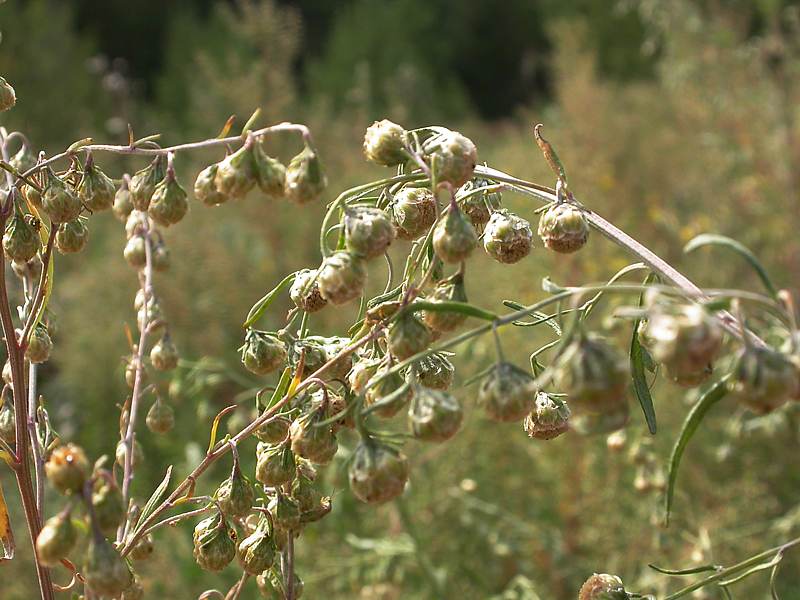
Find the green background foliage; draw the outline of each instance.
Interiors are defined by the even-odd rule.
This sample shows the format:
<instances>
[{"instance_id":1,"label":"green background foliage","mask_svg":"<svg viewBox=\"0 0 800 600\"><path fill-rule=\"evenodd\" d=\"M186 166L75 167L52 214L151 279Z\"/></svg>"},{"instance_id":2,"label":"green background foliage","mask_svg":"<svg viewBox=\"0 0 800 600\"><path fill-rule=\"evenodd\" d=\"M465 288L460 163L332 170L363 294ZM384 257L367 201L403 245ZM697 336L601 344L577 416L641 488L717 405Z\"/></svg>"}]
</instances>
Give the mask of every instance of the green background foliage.
<instances>
[{"instance_id":1,"label":"green background foliage","mask_svg":"<svg viewBox=\"0 0 800 600\"><path fill-rule=\"evenodd\" d=\"M17 89L19 105L0 119L52 154L83 137L124 144L130 122L139 136L161 131L165 144L214 136L231 113L240 127L257 106L263 125L284 120L307 123L314 133L331 182L325 201L344 188L385 175L361 157L361 135L372 119L388 117L412 128L438 121L474 139L482 162L548 185L552 178L532 141L531 124L542 120L569 172L571 187L582 202L628 231L704 286L759 286L746 264L708 249L682 257L683 244L700 232L724 233L745 243L769 266L777 284L798 293L800 169L798 3L785 1L559 1L351 0L344 2L164 1L80 0L73 2L10 0L0 7L0 71ZM647 562L675 568L709 562L730 564L798 531L798 413L794 406L769 417L755 418L723 400L686 450L670 529L661 528L661 494L636 492L629 449L648 434L637 407L623 452L609 452L605 439L569 434L547 443L527 439L520 427L490 423L474 408L475 385L457 391L468 409L463 432L443 447L409 447L414 472L402 505L360 506L347 489L344 463L356 438L343 436L340 456L322 473L321 487L333 496L333 514L305 531L298 545L298 567L309 598L376 600L440 598L569 599L592 571L618 573L631 589L661 594L676 583L647 569ZM179 370L185 389L175 400L178 427L168 436L140 435L148 459L136 478L133 494L146 499L170 462L183 475L201 458L213 414L232 401L243 402L230 427L250 417L242 390L258 383L237 363L242 321L252 303L290 271L318 263L317 230L325 203L301 209L253 195L242 202L211 209L194 203L185 222L166 232L174 267L155 282L186 365ZM135 325L132 301L139 282L122 257L124 229L108 214L93 217L90 245L81 255L56 258L57 279L52 304L58 323L53 358L42 371L43 388L58 432L81 443L92 457L114 452L119 405L125 400L122 359L128 350L123 324ZM604 281L631 260L596 234L578 256L553 256L539 246L525 262L500 268L482 255L469 264L466 287L472 301L497 312L506 297L526 304L543 297L540 281L548 273L559 285ZM159 532L155 559L140 568L150 598L193 598L209 587L226 589L239 577L233 567L216 576L199 571L192 560L190 527ZM13 511L20 558L0 567L0 597L22 600L33 594L34 573L12 480L4 470L0 476ZM660 431L652 446L658 464L664 465L684 415L696 397L660 379L654 391ZM538 328L503 332L508 352L519 365L551 334ZM481 342L459 350L456 363L460 383L493 360L491 344ZM221 158L219 151L179 156L175 167L188 188L201 167ZM788 556L778 585L784 599L800 599L800 559ZM328 334L338 333L353 309L315 314L314 327ZM765 575L735 587L739 598L767 598ZM144 162L103 156L97 158L112 175L141 168ZM285 135L270 141L270 150L286 160L300 148L297 140ZM507 193L508 207L535 221L531 200ZM285 297L270 308L267 326L279 327L290 302ZM203 478L199 489L210 492L230 466L222 463ZM213 356L200 376L188 377L195 363ZM629 333L625 323L614 324L623 348ZM376 270L369 285L380 289L383 275ZM252 443L242 450L252 470Z\"/></svg>"}]
</instances>

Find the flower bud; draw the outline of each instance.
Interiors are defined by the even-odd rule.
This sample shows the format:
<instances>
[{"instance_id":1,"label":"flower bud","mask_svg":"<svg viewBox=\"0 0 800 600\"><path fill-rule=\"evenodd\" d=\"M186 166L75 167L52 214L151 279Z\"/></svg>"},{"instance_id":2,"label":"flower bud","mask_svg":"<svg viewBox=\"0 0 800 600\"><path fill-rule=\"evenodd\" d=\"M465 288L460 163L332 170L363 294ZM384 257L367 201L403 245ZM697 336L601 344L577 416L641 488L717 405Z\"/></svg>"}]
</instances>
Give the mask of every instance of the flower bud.
<instances>
[{"instance_id":1,"label":"flower bud","mask_svg":"<svg viewBox=\"0 0 800 600\"><path fill-rule=\"evenodd\" d=\"M589 227L582 210L571 203L561 202L552 206L541 216L538 228L538 234L547 248L562 253L571 253L577 251L585 245L589 234Z\"/></svg>"},{"instance_id":2,"label":"flower bud","mask_svg":"<svg viewBox=\"0 0 800 600\"><path fill-rule=\"evenodd\" d=\"M274 523L276 527L286 532L291 532L297 530L301 524L299 507L295 501L290 497L278 492L276 497L271 500L268 507L269 511L273 518Z\"/></svg>"},{"instance_id":3,"label":"flower bud","mask_svg":"<svg viewBox=\"0 0 800 600\"><path fill-rule=\"evenodd\" d=\"M10 446L14 447L16 440L16 436L15 413L13 403L7 399L3 399L0 408L0 439Z\"/></svg>"},{"instance_id":4,"label":"flower bud","mask_svg":"<svg viewBox=\"0 0 800 600\"><path fill-rule=\"evenodd\" d=\"M465 291L463 275L459 272L452 276L439 282L433 292L425 300L429 302L468 302L467 296ZM467 318L464 314L452 311L423 311L423 319L426 325L435 332L443 333L453 331L462 325Z\"/></svg>"},{"instance_id":5,"label":"flower bud","mask_svg":"<svg viewBox=\"0 0 800 600\"><path fill-rule=\"evenodd\" d=\"M484 248L488 254L500 263L512 264L517 262L529 254L532 246L532 239L533 235L528 221L518 216L501 209L493 213L484 232L483 239Z\"/></svg>"},{"instance_id":6,"label":"flower bud","mask_svg":"<svg viewBox=\"0 0 800 600\"><path fill-rule=\"evenodd\" d=\"M293 354L298 362L301 354L304 354L304 365L301 374L304 378L309 376L315 372L327 362L328 356L326 349L321 340L318 336L310 336L297 340L293 345Z\"/></svg>"},{"instance_id":7,"label":"flower bud","mask_svg":"<svg viewBox=\"0 0 800 600\"><path fill-rule=\"evenodd\" d=\"M178 366L179 355L176 347L172 341L168 332L165 332L161 339L151 348L150 357L152 367L159 371L170 371Z\"/></svg>"},{"instance_id":8,"label":"flower bud","mask_svg":"<svg viewBox=\"0 0 800 600\"><path fill-rule=\"evenodd\" d=\"M133 575L128 565L111 543L101 537L94 537L90 542L87 554L87 558L82 573L89 588L97 594L101 596L115 597L133 585Z\"/></svg>"},{"instance_id":9,"label":"flower bud","mask_svg":"<svg viewBox=\"0 0 800 600\"><path fill-rule=\"evenodd\" d=\"M728 383L729 392L738 400L757 414L766 414L776 409L798 394L798 369L784 354L768 348L752 347L744 347L735 360L731 378Z\"/></svg>"},{"instance_id":10,"label":"flower bud","mask_svg":"<svg viewBox=\"0 0 800 600\"><path fill-rule=\"evenodd\" d=\"M46 566L55 566L71 552L77 541L77 531L72 522L70 514L67 510L47 520L36 539L36 553L40 563Z\"/></svg>"},{"instance_id":11,"label":"flower bud","mask_svg":"<svg viewBox=\"0 0 800 600\"><path fill-rule=\"evenodd\" d=\"M131 549L129 556L132 560L139 561L143 561L149 559L152 555L154 551L154 545L152 535L148 533L140 538Z\"/></svg>"},{"instance_id":12,"label":"flower bud","mask_svg":"<svg viewBox=\"0 0 800 600\"><path fill-rule=\"evenodd\" d=\"M30 333L27 346L25 350L25 358L32 363L37 364L44 363L49 359L52 349L53 344L46 328L43 324L39 323L33 329Z\"/></svg>"},{"instance_id":13,"label":"flower bud","mask_svg":"<svg viewBox=\"0 0 800 600\"><path fill-rule=\"evenodd\" d=\"M288 435L290 425L290 421L285 417L281 416L277 416L269 420L263 424L254 432L256 437L262 442L270 444L277 444L283 441Z\"/></svg>"},{"instance_id":14,"label":"flower bud","mask_svg":"<svg viewBox=\"0 0 800 600\"><path fill-rule=\"evenodd\" d=\"M131 178L129 185L130 199L134 208L140 211L147 211L157 185L164 179L166 166L164 157L159 155L148 165L144 168L136 172Z\"/></svg>"},{"instance_id":15,"label":"flower bud","mask_svg":"<svg viewBox=\"0 0 800 600\"><path fill-rule=\"evenodd\" d=\"M501 422L521 421L534 407L534 401L536 390L533 378L526 372L510 363L504 362L499 362L492 369L483 381L478 394L478 401L483 407L490 419Z\"/></svg>"},{"instance_id":16,"label":"flower bud","mask_svg":"<svg viewBox=\"0 0 800 600\"><path fill-rule=\"evenodd\" d=\"M289 292L290 297L297 307L309 313L318 311L325 307L328 302L322 297L317 280L317 271L310 269L303 269L297 273Z\"/></svg>"},{"instance_id":17,"label":"flower bud","mask_svg":"<svg viewBox=\"0 0 800 600\"><path fill-rule=\"evenodd\" d=\"M703 308L695 303L681 306L666 306L655 305L650 312L646 321L642 322L638 333L641 344L649 350L654 360L664 365L669 376L677 382L685 385L702 382L711 372L711 366L722 347L723 336L718 326L708 316Z\"/></svg>"},{"instance_id":18,"label":"flower bud","mask_svg":"<svg viewBox=\"0 0 800 600\"><path fill-rule=\"evenodd\" d=\"M348 375L348 384L353 394L360 396L366 391L368 383L378 369L381 363L381 359L375 359L363 358L355 363L351 371Z\"/></svg>"},{"instance_id":19,"label":"flower bud","mask_svg":"<svg viewBox=\"0 0 800 600\"><path fill-rule=\"evenodd\" d=\"M230 476L220 484L214 495L225 515L231 518L237 518L246 516L251 511L255 497L255 491L252 484L248 478L242 473L238 463L235 463Z\"/></svg>"},{"instance_id":20,"label":"flower bud","mask_svg":"<svg viewBox=\"0 0 800 600\"><path fill-rule=\"evenodd\" d=\"M433 442L443 442L453 437L460 427L463 417L463 410L458 400L452 394L419 386L414 389L414 394L409 411L409 421L412 434L417 440Z\"/></svg>"},{"instance_id":21,"label":"flower bud","mask_svg":"<svg viewBox=\"0 0 800 600\"><path fill-rule=\"evenodd\" d=\"M40 278L42 266L41 258L37 255L30 260L25 262L12 260L11 263L12 270L16 276L22 279L30 277L37 282Z\"/></svg>"},{"instance_id":22,"label":"flower bud","mask_svg":"<svg viewBox=\"0 0 800 600\"><path fill-rule=\"evenodd\" d=\"M282 444L278 446L267 446L259 443L257 454L257 461L255 475L256 479L267 487L277 487L289 482L294 478L296 470L294 455L289 444Z\"/></svg>"},{"instance_id":23,"label":"flower bud","mask_svg":"<svg viewBox=\"0 0 800 600\"><path fill-rule=\"evenodd\" d=\"M286 176L286 167L278 160L266 154L261 144L255 143L253 155L254 159L256 179L259 187L267 196L276 198L284 196Z\"/></svg>"},{"instance_id":24,"label":"flower bud","mask_svg":"<svg viewBox=\"0 0 800 600\"><path fill-rule=\"evenodd\" d=\"M408 157L408 153L405 148L407 141L407 132L399 125L387 119L376 121L366 130L363 145L364 156L368 161L387 167L393 167L404 163Z\"/></svg>"},{"instance_id":25,"label":"flower bud","mask_svg":"<svg viewBox=\"0 0 800 600\"><path fill-rule=\"evenodd\" d=\"M238 560L245 573L255 576L270 568L274 561L276 553L276 549L272 539L268 521L263 517L253 533L241 540L238 546L237 551Z\"/></svg>"},{"instance_id":26,"label":"flower bud","mask_svg":"<svg viewBox=\"0 0 800 600\"><path fill-rule=\"evenodd\" d=\"M584 413L571 415L570 424L571 429L582 435L603 434L608 434L621 429L627 425L629 418L629 407L627 401L624 402L601 413Z\"/></svg>"},{"instance_id":27,"label":"flower bud","mask_svg":"<svg viewBox=\"0 0 800 600\"><path fill-rule=\"evenodd\" d=\"M16 97L14 88L7 82L7 80L0 76L0 112L8 110L14 106L16 102Z\"/></svg>"},{"instance_id":28,"label":"flower bud","mask_svg":"<svg viewBox=\"0 0 800 600\"><path fill-rule=\"evenodd\" d=\"M477 231L483 231L490 219L492 213L500 208L502 197L500 191L477 191L490 185L490 183L484 180L475 179L459 189L456 195L456 201L459 207L468 218Z\"/></svg>"},{"instance_id":29,"label":"flower bud","mask_svg":"<svg viewBox=\"0 0 800 600\"><path fill-rule=\"evenodd\" d=\"M583 584L579 592L578 600L627 600L629 597L624 588L623 583L619 577L613 575L603 574L594 574Z\"/></svg>"},{"instance_id":30,"label":"flower bud","mask_svg":"<svg viewBox=\"0 0 800 600\"><path fill-rule=\"evenodd\" d=\"M387 365L376 372L376 377L382 377L376 384L368 389L365 396L365 402L366 406L378 405L375 410L376 415L383 418L391 418L407 405L413 394L412 388L399 373L393 373L383 377L384 372L391 366Z\"/></svg>"},{"instance_id":31,"label":"flower bud","mask_svg":"<svg viewBox=\"0 0 800 600\"><path fill-rule=\"evenodd\" d=\"M303 474L299 473L292 482L291 489L291 496L297 503L301 513L307 513L314 510L320 503L319 495L313 485L313 481L308 477Z\"/></svg>"},{"instance_id":32,"label":"flower bud","mask_svg":"<svg viewBox=\"0 0 800 600\"><path fill-rule=\"evenodd\" d=\"M102 533L108 537L112 536L123 521L126 513L121 493L119 487L113 482L101 477L95 482L92 497L92 505L95 522Z\"/></svg>"},{"instance_id":33,"label":"flower bud","mask_svg":"<svg viewBox=\"0 0 800 600\"><path fill-rule=\"evenodd\" d=\"M232 561L236 554L236 532L229 526L221 511L216 514L201 521L195 527L193 537L194 549L193 554L196 561L202 569L214 572L220 571Z\"/></svg>"},{"instance_id":34,"label":"flower bud","mask_svg":"<svg viewBox=\"0 0 800 600\"><path fill-rule=\"evenodd\" d=\"M170 269L171 257L169 249L164 242L159 242L152 247L151 262L153 269L158 272L164 272Z\"/></svg>"},{"instance_id":35,"label":"flower bud","mask_svg":"<svg viewBox=\"0 0 800 600\"><path fill-rule=\"evenodd\" d=\"M428 348L432 340L431 332L413 311L407 311L400 315L391 325L388 332L387 346L393 357L399 361L407 359Z\"/></svg>"},{"instance_id":36,"label":"flower bud","mask_svg":"<svg viewBox=\"0 0 800 600\"><path fill-rule=\"evenodd\" d=\"M541 391L537 392L533 410L524 420L524 429L529 437L544 440L549 440L557 437L569 429L570 410L564 402L557 404L551 395Z\"/></svg>"},{"instance_id":37,"label":"flower bud","mask_svg":"<svg viewBox=\"0 0 800 600\"><path fill-rule=\"evenodd\" d=\"M386 212L378 208L361 206L345 210L344 224L345 244L348 251L367 260L383 255L391 244L395 237L394 227Z\"/></svg>"},{"instance_id":38,"label":"flower bud","mask_svg":"<svg viewBox=\"0 0 800 600\"><path fill-rule=\"evenodd\" d=\"M32 205L38 209L42 211L42 193L38 190L28 185L22 185L21 191L26 200Z\"/></svg>"},{"instance_id":39,"label":"flower bud","mask_svg":"<svg viewBox=\"0 0 800 600\"><path fill-rule=\"evenodd\" d=\"M148 300L146 307L141 308L137 314L137 325L140 331L146 326L149 333L153 335L159 334L165 331L167 327L167 322L159 301L154 296Z\"/></svg>"},{"instance_id":40,"label":"flower bud","mask_svg":"<svg viewBox=\"0 0 800 600\"><path fill-rule=\"evenodd\" d=\"M115 459L118 465L122 468L124 468L127 448L123 440L120 440L117 444L115 451ZM144 455L142 447L138 440L134 440L133 445L132 462L132 466L135 467L141 464L144 459Z\"/></svg>"},{"instance_id":41,"label":"flower bud","mask_svg":"<svg viewBox=\"0 0 800 600\"><path fill-rule=\"evenodd\" d=\"M402 494L409 476L409 467L406 457L401 453L384 444L369 439L361 441L355 451L349 468L348 475L351 490L356 497L363 502L377 504L386 502Z\"/></svg>"},{"instance_id":42,"label":"flower bud","mask_svg":"<svg viewBox=\"0 0 800 600\"><path fill-rule=\"evenodd\" d=\"M161 434L165 434L169 432L173 429L175 422L175 416L173 408L165 402L157 399L148 412L146 416L146 425L151 432Z\"/></svg>"},{"instance_id":43,"label":"flower bud","mask_svg":"<svg viewBox=\"0 0 800 600\"><path fill-rule=\"evenodd\" d=\"M367 275L362 259L348 252L338 251L325 259L318 271L317 283L323 299L336 305L340 305L360 297L363 291Z\"/></svg>"},{"instance_id":44,"label":"flower bud","mask_svg":"<svg viewBox=\"0 0 800 600\"><path fill-rule=\"evenodd\" d=\"M249 329L245 337L245 343L241 348L243 364L248 371L257 375L265 375L274 371L283 365L287 357L287 350L283 342L274 335L266 332Z\"/></svg>"},{"instance_id":45,"label":"flower bud","mask_svg":"<svg viewBox=\"0 0 800 600\"><path fill-rule=\"evenodd\" d=\"M175 177L174 171L170 168L163 180L158 183L153 192L147 212L154 222L165 227L175 224L182 220L188 210L187 194Z\"/></svg>"},{"instance_id":46,"label":"flower bud","mask_svg":"<svg viewBox=\"0 0 800 600\"><path fill-rule=\"evenodd\" d=\"M349 410L350 406L346 397L334 392L329 392L326 414L326 418L331 419L335 418L331 427L333 433L335 434L343 428L349 428L351 429L355 427L355 421L351 411Z\"/></svg>"},{"instance_id":47,"label":"flower bud","mask_svg":"<svg viewBox=\"0 0 800 600\"><path fill-rule=\"evenodd\" d=\"M477 150L474 144L470 139L455 131L450 131L431 139L425 146L426 153L429 155L427 161L434 170L437 181L442 182L449 182L454 188L458 188L472 178L477 161Z\"/></svg>"},{"instance_id":48,"label":"flower bud","mask_svg":"<svg viewBox=\"0 0 800 600\"><path fill-rule=\"evenodd\" d=\"M116 191L112 208L113 213L117 219L123 222L127 221L128 217L134 209L129 188L128 187L127 179L123 179L121 186Z\"/></svg>"},{"instance_id":49,"label":"flower bud","mask_svg":"<svg viewBox=\"0 0 800 600\"><path fill-rule=\"evenodd\" d=\"M431 190L426 188L404 187L395 195L391 208L391 214L396 230L397 237L406 240L414 240L426 233L436 221L437 201Z\"/></svg>"},{"instance_id":50,"label":"flower bud","mask_svg":"<svg viewBox=\"0 0 800 600\"><path fill-rule=\"evenodd\" d=\"M124 249L123 256L130 266L139 269L145 267L146 263L146 242L144 236L140 235L135 235L129 239Z\"/></svg>"},{"instance_id":51,"label":"flower bud","mask_svg":"<svg viewBox=\"0 0 800 600\"><path fill-rule=\"evenodd\" d=\"M26 262L32 259L36 255L39 250L41 245L39 235L19 210L15 210L14 213L6 226L2 241L3 248L9 259L22 262Z\"/></svg>"},{"instance_id":52,"label":"flower bud","mask_svg":"<svg viewBox=\"0 0 800 600\"><path fill-rule=\"evenodd\" d=\"M76 189L77 194L79 198L88 209L93 212L111 208L115 198L115 187L113 182L100 168L95 165L91 153L86 162L82 178Z\"/></svg>"},{"instance_id":53,"label":"flower bud","mask_svg":"<svg viewBox=\"0 0 800 600\"><path fill-rule=\"evenodd\" d=\"M223 204L228 200L228 196L217 189L216 182L217 173L219 166L218 164L212 164L201 171L196 178L193 189L195 197L208 206L215 206Z\"/></svg>"},{"instance_id":54,"label":"flower bud","mask_svg":"<svg viewBox=\"0 0 800 600\"><path fill-rule=\"evenodd\" d=\"M273 569L268 569L257 576L256 581L261 596L270 600L284 600L287 596L284 587L282 577ZM293 591L295 599L299 599L302 595L304 586L303 582L295 572L293 575Z\"/></svg>"},{"instance_id":55,"label":"flower bud","mask_svg":"<svg viewBox=\"0 0 800 600\"><path fill-rule=\"evenodd\" d=\"M478 243L478 236L468 218L464 216L457 206L451 204L446 216L436 225L433 235L433 247L438 257L445 263L458 263L468 258Z\"/></svg>"},{"instance_id":56,"label":"flower bud","mask_svg":"<svg viewBox=\"0 0 800 600\"><path fill-rule=\"evenodd\" d=\"M317 199L327 186L327 180L316 152L307 146L289 162L285 175L285 195L291 201L297 204L304 204Z\"/></svg>"},{"instance_id":57,"label":"flower bud","mask_svg":"<svg viewBox=\"0 0 800 600\"><path fill-rule=\"evenodd\" d=\"M56 233L55 244L57 250L63 254L76 253L81 251L87 244L89 235L89 231L81 217L60 224Z\"/></svg>"},{"instance_id":58,"label":"flower bud","mask_svg":"<svg viewBox=\"0 0 800 600\"><path fill-rule=\"evenodd\" d=\"M314 408L309 412L295 419L290 427L291 449L297 455L317 464L326 464L331 461L338 449L337 437L333 434L330 424L322 426L318 424L325 419L324 411L319 408Z\"/></svg>"},{"instance_id":59,"label":"flower bud","mask_svg":"<svg viewBox=\"0 0 800 600\"><path fill-rule=\"evenodd\" d=\"M437 352L421 359L415 363L412 367L420 384L426 387L443 391L449 389L453 382L454 376L454 367L448 358L444 353Z\"/></svg>"},{"instance_id":60,"label":"flower bud","mask_svg":"<svg viewBox=\"0 0 800 600\"><path fill-rule=\"evenodd\" d=\"M580 332L564 351L559 361L555 376L556 386L567 395L571 410L576 414L589 413L601 413L612 410L625 403L625 394L628 377L628 364L625 358L614 348L597 335Z\"/></svg>"}]
</instances>

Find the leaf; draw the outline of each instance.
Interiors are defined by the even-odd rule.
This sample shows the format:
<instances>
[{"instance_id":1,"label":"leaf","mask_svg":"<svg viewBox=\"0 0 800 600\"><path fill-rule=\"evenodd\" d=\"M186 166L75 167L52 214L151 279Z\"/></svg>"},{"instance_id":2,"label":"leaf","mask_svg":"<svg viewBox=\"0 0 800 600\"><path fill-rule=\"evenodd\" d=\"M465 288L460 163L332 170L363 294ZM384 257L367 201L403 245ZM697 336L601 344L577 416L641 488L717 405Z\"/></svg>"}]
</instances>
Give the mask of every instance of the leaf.
<instances>
[{"instance_id":1,"label":"leaf","mask_svg":"<svg viewBox=\"0 0 800 600\"><path fill-rule=\"evenodd\" d=\"M634 392L645 416L649 432L655 436L657 429L656 415L651 394L645 373L648 363L652 365L653 361L646 349L641 346L638 335L638 330L642 319L638 319L634 322L630 348L630 358L632 381ZM651 273L645 278L644 285L647 285L656 279L655 275ZM644 294L641 294L639 300L639 306L643 306Z\"/></svg>"},{"instance_id":2,"label":"leaf","mask_svg":"<svg viewBox=\"0 0 800 600\"><path fill-rule=\"evenodd\" d=\"M528 322L524 321L514 321L512 324L516 326L528 327L545 324L552 328L557 335L561 336L562 332L561 328L557 321L558 314L549 315L540 311L533 311L529 315L537 320ZM524 310L526 307L520 303L510 300L502 300L504 305L515 310ZM573 310L571 309L561 312L565 315Z\"/></svg>"},{"instance_id":3,"label":"leaf","mask_svg":"<svg viewBox=\"0 0 800 600\"><path fill-rule=\"evenodd\" d=\"M235 115L231 115L226 121L219 133L216 139L223 139L227 137L232 127L235 120Z\"/></svg>"},{"instance_id":4,"label":"leaf","mask_svg":"<svg viewBox=\"0 0 800 600\"><path fill-rule=\"evenodd\" d=\"M261 113L261 109L257 108L252 114L245 124L242 129L242 135L245 136L252 127L259 117ZM220 137L225 137L224 135Z\"/></svg>"},{"instance_id":5,"label":"leaf","mask_svg":"<svg viewBox=\"0 0 800 600\"><path fill-rule=\"evenodd\" d=\"M13 559L15 554L15 546L14 539L7 507L2 488L2 484L0 484L0 563Z\"/></svg>"},{"instance_id":6,"label":"leaf","mask_svg":"<svg viewBox=\"0 0 800 600\"><path fill-rule=\"evenodd\" d=\"M670 513L673 501L675 484L677 479L678 470L685 448L701 422L710 409L727 394L727 384L728 376L725 376L708 389L687 415L678 438L672 451L668 467L668 483L665 498L665 526L669 525Z\"/></svg>"},{"instance_id":7,"label":"leaf","mask_svg":"<svg viewBox=\"0 0 800 600\"><path fill-rule=\"evenodd\" d=\"M546 292L552 294L558 294L567 291L567 288L562 287L556 284L548 277L544 277L542 280L542 289Z\"/></svg>"},{"instance_id":8,"label":"leaf","mask_svg":"<svg viewBox=\"0 0 800 600\"><path fill-rule=\"evenodd\" d=\"M452 312L485 320L493 321L499 317L495 314L472 305L468 303L455 301L430 302L424 301L417 301L408 306L407 310L415 311L442 312Z\"/></svg>"},{"instance_id":9,"label":"leaf","mask_svg":"<svg viewBox=\"0 0 800 600\"><path fill-rule=\"evenodd\" d=\"M81 148L90 144L94 141L91 137L87 137L82 139L75 142L69 146L66 152L69 154L75 152Z\"/></svg>"},{"instance_id":10,"label":"leaf","mask_svg":"<svg viewBox=\"0 0 800 600\"><path fill-rule=\"evenodd\" d=\"M167 469L164 477L160 484L156 488L151 496L143 508L139 517L134 533L145 521L162 499L167 489L170 482L172 470L172 464Z\"/></svg>"},{"instance_id":11,"label":"leaf","mask_svg":"<svg viewBox=\"0 0 800 600\"><path fill-rule=\"evenodd\" d=\"M249 312L246 320L243 324L243 328L248 328L258 321L277 296L282 291L293 283L297 272L293 272L278 283L276 287L269 292L257 302L253 306Z\"/></svg>"},{"instance_id":12,"label":"leaf","mask_svg":"<svg viewBox=\"0 0 800 600\"><path fill-rule=\"evenodd\" d=\"M215 446L217 433L220 422L223 417L238 407L238 405L234 404L226 407L218 412L213 421L210 436L209 445L207 450L207 454L211 453Z\"/></svg>"},{"instance_id":13,"label":"leaf","mask_svg":"<svg viewBox=\"0 0 800 600\"><path fill-rule=\"evenodd\" d=\"M657 566L651 563L648 563L648 567L662 574L680 576L697 574L705 572L721 570L719 569L723 568L717 565L709 564L678 570L665 569Z\"/></svg>"},{"instance_id":14,"label":"leaf","mask_svg":"<svg viewBox=\"0 0 800 600\"><path fill-rule=\"evenodd\" d=\"M734 251L744 258L751 266L755 271L772 298L777 300L777 290L763 265L751 250L738 241L729 237L717 234L700 234L688 242L683 249L684 253L689 253L698 248L709 245L717 245L726 247Z\"/></svg>"},{"instance_id":15,"label":"leaf","mask_svg":"<svg viewBox=\"0 0 800 600\"><path fill-rule=\"evenodd\" d=\"M270 408L284 396L288 390L292 379L292 371L290 367L286 367L283 372L277 386L272 395L269 401L264 408L266 409Z\"/></svg>"}]
</instances>

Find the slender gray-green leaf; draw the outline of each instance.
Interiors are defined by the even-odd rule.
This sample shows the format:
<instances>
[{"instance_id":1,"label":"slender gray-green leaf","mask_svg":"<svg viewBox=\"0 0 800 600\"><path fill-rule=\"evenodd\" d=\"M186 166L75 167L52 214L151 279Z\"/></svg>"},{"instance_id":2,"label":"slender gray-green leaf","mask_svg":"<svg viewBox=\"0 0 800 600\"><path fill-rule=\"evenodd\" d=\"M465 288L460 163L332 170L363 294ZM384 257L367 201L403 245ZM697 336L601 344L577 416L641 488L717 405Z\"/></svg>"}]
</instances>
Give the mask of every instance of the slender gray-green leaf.
<instances>
[{"instance_id":1,"label":"slender gray-green leaf","mask_svg":"<svg viewBox=\"0 0 800 600\"><path fill-rule=\"evenodd\" d=\"M142 510L136 526L134 529L134 533L145 521L162 499L167 490L171 478L172 468L171 464L167 469L164 477L160 484L156 488Z\"/></svg>"},{"instance_id":2,"label":"slender gray-green leaf","mask_svg":"<svg viewBox=\"0 0 800 600\"><path fill-rule=\"evenodd\" d=\"M649 562L648 567L661 573L668 575L681 576L697 574L705 572L722 570L722 567L717 565L709 564L684 569L676 570L667 569L659 567Z\"/></svg>"},{"instance_id":3,"label":"slender gray-green leaf","mask_svg":"<svg viewBox=\"0 0 800 600\"><path fill-rule=\"evenodd\" d=\"M243 328L247 328L251 326L260 319L263 314L280 292L292 284L296 275L296 271L286 277L274 288L252 306L249 312L246 320L243 324Z\"/></svg>"},{"instance_id":4,"label":"slender gray-green leaf","mask_svg":"<svg viewBox=\"0 0 800 600\"><path fill-rule=\"evenodd\" d=\"M638 332L641 319L637 319L634 323L630 347L630 360L633 390L644 414L647 423L648 429L652 435L656 434L657 428L656 415L650 390L645 373L648 366L652 366L654 362L646 349L641 346L639 339ZM655 280L656 276L652 273L645 278L644 284L647 285ZM639 300L639 306L643 306L644 294L641 294Z\"/></svg>"},{"instance_id":5,"label":"slender gray-green leaf","mask_svg":"<svg viewBox=\"0 0 800 600\"><path fill-rule=\"evenodd\" d=\"M686 447L701 422L712 407L724 397L727 392L727 384L728 376L725 376L708 389L687 415L671 454L668 467L668 482L665 499L665 525L669 525L669 519L673 501L675 485L681 460Z\"/></svg>"},{"instance_id":6,"label":"slender gray-green leaf","mask_svg":"<svg viewBox=\"0 0 800 600\"><path fill-rule=\"evenodd\" d=\"M545 324L552 328L559 337L562 332L558 323L557 314L549 314L539 311L534 311L529 314L536 320L530 321L514 321L512 324L516 326L528 327ZM510 300L502 300L504 305L515 310L524 310L525 306L517 302ZM575 309L570 309L562 312L565 314L573 311Z\"/></svg>"},{"instance_id":7,"label":"slender gray-green leaf","mask_svg":"<svg viewBox=\"0 0 800 600\"><path fill-rule=\"evenodd\" d=\"M700 234L688 242L683 249L686 254L698 248L710 245L719 245L730 249L736 252L746 260L756 272L765 287L774 300L777 298L777 289L772 282L764 266L750 249L737 240L718 234Z\"/></svg>"},{"instance_id":8,"label":"slender gray-green leaf","mask_svg":"<svg viewBox=\"0 0 800 600\"><path fill-rule=\"evenodd\" d=\"M494 321L499 317L495 314L467 303L455 301L429 302L427 301L416 301L408 306L406 310L416 311L441 312L452 312L489 321Z\"/></svg>"}]
</instances>

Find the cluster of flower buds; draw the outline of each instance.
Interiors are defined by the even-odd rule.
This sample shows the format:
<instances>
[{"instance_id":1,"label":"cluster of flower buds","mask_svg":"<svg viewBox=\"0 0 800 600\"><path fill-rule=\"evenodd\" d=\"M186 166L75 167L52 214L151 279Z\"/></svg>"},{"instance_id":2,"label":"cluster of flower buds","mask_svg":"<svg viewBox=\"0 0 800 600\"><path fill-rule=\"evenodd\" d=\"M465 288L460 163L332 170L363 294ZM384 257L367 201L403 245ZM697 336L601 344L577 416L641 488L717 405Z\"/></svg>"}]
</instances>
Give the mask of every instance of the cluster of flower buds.
<instances>
[{"instance_id":1,"label":"cluster of flower buds","mask_svg":"<svg viewBox=\"0 0 800 600\"><path fill-rule=\"evenodd\" d=\"M614 575L604 574L594 574L583 584L579 592L578 600L627 600L631 597L625 590L622 580L618 577Z\"/></svg>"}]
</instances>

